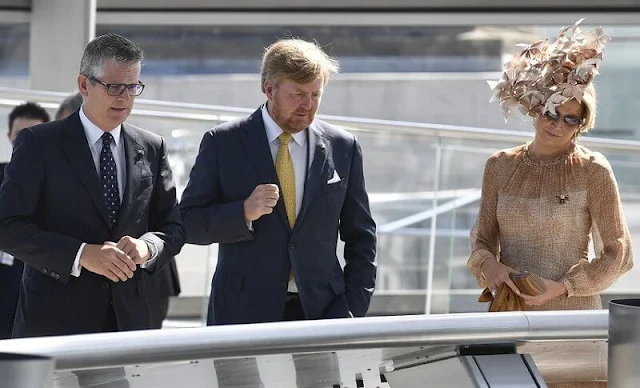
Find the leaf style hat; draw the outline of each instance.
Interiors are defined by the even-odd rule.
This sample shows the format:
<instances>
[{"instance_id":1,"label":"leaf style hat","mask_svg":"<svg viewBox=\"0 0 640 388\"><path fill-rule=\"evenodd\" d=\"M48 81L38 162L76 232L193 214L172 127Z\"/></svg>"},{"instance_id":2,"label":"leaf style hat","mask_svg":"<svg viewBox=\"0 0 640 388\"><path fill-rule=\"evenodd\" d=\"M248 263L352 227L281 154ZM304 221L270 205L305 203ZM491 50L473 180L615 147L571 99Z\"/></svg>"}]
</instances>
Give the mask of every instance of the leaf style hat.
<instances>
[{"instance_id":1,"label":"leaf style hat","mask_svg":"<svg viewBox=\"0 0 640 388\"><path fill-rule=\"evenodd\" d=\"M530 44L519 44L523 49L504 65L504 72L499 82L494 86L491 101L498 101L506 122L510 113L516 109L526 115L542 114L549 112L556 114L556 108L573 98L581 103L586 90L598 72L598 68L602 62L605 44L610 40L601 27L589 32L583 32L578 25L585 19L581 19L573 25L561 28L555 41L550 43L547 39L537 41Z\"/></svg>"}]
</instances>

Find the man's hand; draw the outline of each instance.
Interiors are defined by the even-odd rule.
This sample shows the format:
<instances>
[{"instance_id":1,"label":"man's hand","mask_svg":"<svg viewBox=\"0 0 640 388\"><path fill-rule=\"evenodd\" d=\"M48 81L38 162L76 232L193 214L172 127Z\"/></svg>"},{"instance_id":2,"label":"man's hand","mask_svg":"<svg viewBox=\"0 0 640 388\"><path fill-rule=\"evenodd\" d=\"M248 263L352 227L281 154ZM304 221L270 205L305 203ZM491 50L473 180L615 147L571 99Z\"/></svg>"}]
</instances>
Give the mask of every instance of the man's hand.
<instances>
[{"instance_id":1,"label":"man's hand","mask_svg":"<svg viewBox=\"0 0 640 388\"><path fill-rule=\"evenodd\" d=\"M135 264L141 265L151 258L151 253L149 247L145 241L135 238L128 236L123 236L119 241L116 246L117 248L121 250L128 255Z\"/></svg>"},{"instance_id":2,"label":"man's hand","mask_svg":"<svg viewBox=\"0 0 640 388\"><path fill-rule=\"evenodd\" d=\"M254 221L266 214L271 214L279 198L279 189L277 185L273 184L263 184L257 186L249 197L244 201L243 208L245 221L250 222Z\"/></svg>"},{"instance_id":3,"label":"man's hand","mask_svg":"<svg viewBox=\"0 0 640 388\"><path fill-rule=\"evenodd\" d=\"M102 245L90 244L86 244L82 251L80 259L80 265L85 269L89 271L106 277L114 282L125 281L133 277L133 274L136 269L136 265L126 253L116 246L108 244Z\"/></svg>"}]
</instances>

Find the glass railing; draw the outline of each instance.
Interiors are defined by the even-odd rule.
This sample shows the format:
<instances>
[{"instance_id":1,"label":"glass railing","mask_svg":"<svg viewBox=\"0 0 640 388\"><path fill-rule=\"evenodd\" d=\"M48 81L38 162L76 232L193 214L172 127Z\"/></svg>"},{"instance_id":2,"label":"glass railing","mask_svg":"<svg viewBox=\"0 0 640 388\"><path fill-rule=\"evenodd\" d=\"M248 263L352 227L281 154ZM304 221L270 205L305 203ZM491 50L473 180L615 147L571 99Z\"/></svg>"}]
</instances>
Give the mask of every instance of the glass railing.
<instances>
[{"instance_id":1,"label":"glass railing","mask_svg":"<svg viewBox=\"0 0 640 388\"><path fill-rule=\"evenodd\" d=\"M373 214L378 226L379 237L378 256L379 267L377 288L371 313L377 315L392 313L432 313L482 311L487 307L476 302L479 289L465 267L469 252L469 231L477 218L483 169L486 158L497 150L521 144L531 138L531 133L490 129L328 116L320 116L326 120L346 128L355 133L362 145L366 180ZM254 110L227 107L138 100L129 122L164 136L169 146L170 160L179 192L183 190L196 155L200 140L205 131L222 122L245 115ZM584 137L580 142L591 149L604 153L611 163L618 181L625 211L636 253L640 239L640 183L636 177L640 162L640 142L590 137ZM217 248L215 244L209 247L186 245L177 260L183 292L178 302L172 304L171 313L178 315L202 314L205 310L209 286L216 263ZM25 100L39 101L53 111L66 94L0 88L0 113L6 116L13 106ZM634 269L616 282L606 293L627 295L640 293L640 288L635 280L640 270ZM342 246L338 246L338 255L342 255Z\"/></svg>"}]
</instances>

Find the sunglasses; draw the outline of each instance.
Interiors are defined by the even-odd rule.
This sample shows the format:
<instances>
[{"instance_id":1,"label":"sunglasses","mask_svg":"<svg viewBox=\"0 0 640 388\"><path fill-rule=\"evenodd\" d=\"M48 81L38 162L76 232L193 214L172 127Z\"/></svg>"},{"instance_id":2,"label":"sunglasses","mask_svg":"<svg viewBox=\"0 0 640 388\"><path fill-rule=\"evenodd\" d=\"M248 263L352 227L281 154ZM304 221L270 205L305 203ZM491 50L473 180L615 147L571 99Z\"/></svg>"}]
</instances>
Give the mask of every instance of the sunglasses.
<instances>
[{"instance_id":1,"label":"sunglasses","mask_svg":"<svg viewBox=\"0 0 640 388\"><path fill-rule=\"evenodd\" d=\"M572 127L578 126L580 124L584 121L584 119L571 115L562 116L548 111L544 113L543 117L548 120L551 121L556 122L562 118L562 122Z\"/></svg>"}]
</instances>

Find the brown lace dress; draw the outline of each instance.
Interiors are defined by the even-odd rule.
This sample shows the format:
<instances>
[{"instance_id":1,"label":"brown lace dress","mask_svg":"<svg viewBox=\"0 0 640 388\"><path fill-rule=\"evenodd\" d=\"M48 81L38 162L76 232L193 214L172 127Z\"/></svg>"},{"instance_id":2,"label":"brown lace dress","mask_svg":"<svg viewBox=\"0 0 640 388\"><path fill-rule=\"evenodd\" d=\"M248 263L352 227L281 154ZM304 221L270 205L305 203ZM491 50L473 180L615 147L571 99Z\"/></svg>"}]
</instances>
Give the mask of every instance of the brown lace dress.
<instances>
[{"instance_id":1,"label":"brown lace dress","mask_svg":"<svg viewBox=\"0 0 640 388\"><path fill-rule=\"evenodd\" d=\"M541 306L528 306L533 310L602 309L599 294L633 266L629 231L624 217L616 181L610 165L603 155L578 145L574 146L565 154L548 161L533 160L529 155L527 144L495 153L487 160L483 179L482 196L478 220L471 233L471 254L467 266L477 279L481 288L485 287L480 268L484 260L497 260L518 271L528 271L551 280L562 281L568 290L568 295L557 298ZM588 261L589 234L593 236L596 259Z\"/></svg>"}]
</instances>

